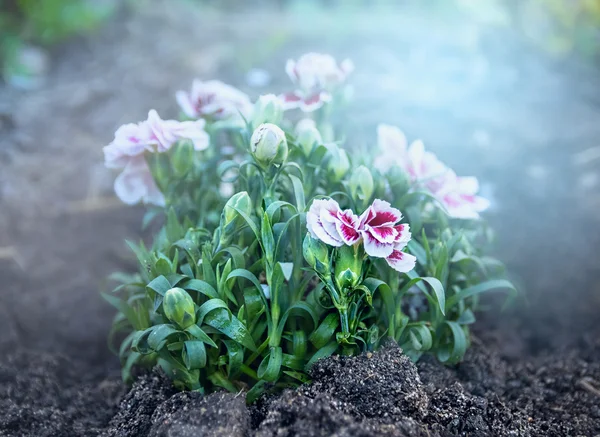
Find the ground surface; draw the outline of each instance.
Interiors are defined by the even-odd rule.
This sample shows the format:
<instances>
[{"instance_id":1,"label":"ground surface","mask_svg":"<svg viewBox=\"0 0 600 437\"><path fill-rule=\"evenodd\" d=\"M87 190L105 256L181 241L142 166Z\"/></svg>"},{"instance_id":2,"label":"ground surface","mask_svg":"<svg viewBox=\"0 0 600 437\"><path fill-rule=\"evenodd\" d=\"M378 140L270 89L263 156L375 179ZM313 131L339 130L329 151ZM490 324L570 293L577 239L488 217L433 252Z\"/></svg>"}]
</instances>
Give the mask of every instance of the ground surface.
<instances>
[{"instance_id":1,"label":"ground surface","mask_svg":"<svg viewBox=\"0 0 600 437\"><path fill-rule=\"evenodd\" d=\"M411 138L420 137L460 173L477 175L494 204L487 217L498 233L497 251L528 296L529 305L498 316L488 315L477 328L475 345L464 363L450 370L425 361L418 366L423 386L410 392L427 401L428 406L399 412L396 418L383 420L330 387L317 394L314 387L276 399L265 416L239 408L230 421L239 425L236 432L254 427L259 435L320 435L312 417L335 423L339 435L368 435L374 429L385 435L436 435L509 435L600 435L599 349L600 271L597 254L600 216L600 75L595 68L576 61L556 61L526 47L513 33L472 22L387 13L352 14L336 11L336 21L323 14L301 19L285 11L220 13L194 7L192 3L148 0L145 7L133 13L124 13L96 35L75 40L54 50L51 69L41 90L26 92L0 87L0 436L139 435L183 435L203 423L188 423L176 410L204 411L218 419L219 403L233 401L216 397L208 410L203 399L173 394L159 381L146 382L158 398L134 415L148 427L119 432L114 430L127 415L130 403L120 403L124 390L118 382L118 363L104 343L113 311L97 297L107 273L132 263L122 239L138 237L142 209L123 207L111 197L111 174L103 169L101 150L121 123L145 118L147 110L154 107L166 116L177 116L173 93L188 86L193 77L220 78L243 88L255 97L266 89L249 87L243 74L250 68L263 68L272 74L271 90L279 91L288 86L283 73L284 60L310 50L328 51L354 59L356 97L347 119L353 138L372 143L377 122L398 123ZM167 431L170 420L184 431Z\"/></svg>"}]
</instances>

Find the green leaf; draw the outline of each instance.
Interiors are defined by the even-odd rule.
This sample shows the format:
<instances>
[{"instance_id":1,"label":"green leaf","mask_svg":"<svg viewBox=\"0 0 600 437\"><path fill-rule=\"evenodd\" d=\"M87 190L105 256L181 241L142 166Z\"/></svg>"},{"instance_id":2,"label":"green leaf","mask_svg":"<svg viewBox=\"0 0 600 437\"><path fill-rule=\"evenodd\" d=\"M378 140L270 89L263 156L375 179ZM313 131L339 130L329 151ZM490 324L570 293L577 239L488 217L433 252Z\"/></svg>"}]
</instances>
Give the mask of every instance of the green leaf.
<instances>
[{"instance_id":1,"label":"green leaf","mask_svg":"<svg viewBox=\"0 0 600 437\"><path fill-rule=\"evenodd\" d=\"M172 273L172 268L170 260L165 256L161 253L160 253L156 262L155 263L155 269L158 274L166 276Z\"/></svg>"},{"instance_id":2,"label":"green leaf","mask_svg":"<svg viewBox=\"0 0 600 437\"><path fill-rule=\"evenodd\" d=\"M396 306L392 292L387 283L375 278L368 278L363 281L363 285L367 287L371 292L374 297L376 291L379 291L384 302L385 310L386 308L389 327L388 334L389 336L393 336L395 331L395 310Z\"/></svg>"},{"instance_id":3,"label":"green leaf","mask_svg":"<svg viewBox=\"0 0 600 437\"><path fill-rule=\"evenodd\" d=\"M283 373L299 381L303 384L307 384L311 382L310 378L305 374L300 372L290 371L285 371L284 369Z\"/></svg>"},{"instance_id":4,"label":"green leaf","mask_svg":"<svg viewBox=\"0 0 600 437\"><path fill-rule=\"evenodd\" d=\"M303 185L301 180L297 176L290 174L288 174L293 186L297 209L299 212L303 212L306 208L305 195Z\"/></svg>"},{"instance_id":5,"label":"green leaf","mask_svg":"<svg viewBox=\"0 0 600 437\"><path fill-rule=\"evenodd\" d=\"M187 291L194 291L202 294L207 297L211 299L215 299L219 297L217 292L209 283L202 280L196 279L191 279L186 281L181 284L181 288L185 289Z\"/></svg>"},{"instance_id":6,"label":"green leaf","mask_svg":"<svg viewBox=\"0 0 600 437\"><path fill-rule=\"evenodd\" d=\"M325 346L319 349L308 362L305 367L307 370L317 361L322 358L329 357L337 350L338 346L337 340L333 340Z\"/></svg>"},{"instance_id":7,"label":"green leaf","mask_svg":"<svg viewBox=\"0 0 600 437\"><path fill-rule=\"evenodd\" d=\"M257 374L260 379L270 382L273 382L277 380L280 374L283 356L282 349L281 347L271 347L269 354L266 355L261 362L257 371Z\"/></svg>"},{"instance_id":8,"label":"green leaf","mask_svg":"<svg viewBox=\"0 0 600 437\"><path fill-rule=\"evenodd\" d=\"M461 361L465 354L468 346L468 341L463 329L457 322L447 321L443 324L448 326L452 335L452 341L448 344L439 347L436 356L442 363L453 364Z\"/></svg>"},{"instance_id":9,"label":"green leaf","mask_svg":"<svg viewBox=\"0 0 600 437\"><path fill-rule=\"evenodd\" d=\"M293 344L292 348L293 354L296 357L302 358L306 355L308 343L307 338L306 332L302 330L294 330L292 337Z\"/></svg>"},{"instance_id":10,"label":"green leaf","mask_svg":"<svg viewBox=\"0 0 600 437\"><path fill-rule=\"evenodd\" d=\"M177 241L184 233L181 225L178 220L177 216L173 207L171 207L167 214L167 218L165 228L167 237L169 241Z\"/></svg>"},{"instance_id":11,"label":"green leaf","mask_svg":"<svg viewBox=\"0 0 600 437\"><path fill-rule=\"evenodd\" d=\"M265 257L267 261L268 265L273 265L274 261L275 249L275 243L273 234L269 218L266 212L265 212L262 219L261 226L261 240L264 253Z\"/></svg>"},{"instance_id":12,"label":"green leaf","mask_svg":"<svg viewBox=\"0 0 600 437\"><path fill-rule=\"evenodd\" d=\"M421 324L410 328L409 333L413 347L417 351L421 351L421 352L430 350L433 344L433 340L430 329L426 325Z\"/></svg>"},{"instance_id":13,"label":"green leaf","mask_svg":"<svg viewBox=\"0 0 600 437\"><path fill-rule=\"evenodd\" d=\"M207 359L205 346L202 341L194 340L189 340L184 342L184 345L182 353L182 358L185 365L188 370L200 369L206 367Z\"/></svg>"},{"instance_id":14,"label":"green leaf","mask_svg":"<svg viewBox=\"0 0 600 437\"><path fill-rule=\"evenodd\" d=\"M466 308L466 310L462 312L460 316L456 321L458 324L465 325L473 324L476 320L475 316L471 309Z\"/></svg>"},{"instance_id":15,"label":"green leaf","mask_svg":"<svg viewBox=\"0 0 600 437\"><path fill-rule=\"evenodd\" d=\"M131 372L132 367L138 362L142 355L136 352L131 352L128 356L123 366L121 371L121 375L123 382L127 383L132 381L132 377Z\"/></svg>"},{"instance_id":16,"label":"green leaf","mask_svg":"<svg viewBox=\"0 0 600 437\"><path fill-rule=\"evenodd\" d=\"M211 285L213 288L217 288L217 280L212 265L211 248L210 244L205 244L202 248L202 257L201 261L203 276L203 280Z\"/></svg>"},{"instance_id":17,"label":"green leaf","mask_svg":"<svg viewBox=\"0 0 600 437\"><path fill-rule=\"evenodd\" d=\"M427 266L427 254L425 250L421 244L417 240L413 239L408 243L409 252L414 255L417 259L418 263L422 266Z\"/></svg>"},{"instance_id":18,"label":"green leaf","mask_svg":"<svg viewBox=\"0 0 600 437\"><path fill-rule=\"evenodd\" d=\"M173 287L166 277L161 275L152 280L146 287L146 288L151 290L163 297L167 291Z\"/></svg>"},{"instance_id":19,"label":"green leaf","mask_svg":"<svg viewBox=\"0 0 600 437\"><path fill-rule=\"evenodd\" d=\"M255 222L243 211L237 207L232 205L231 208L232 208L241 216L251 229L257 239L260 240L261 238L261 234L259 228Z\"/></svg>"},{"instance_id":20,"label":"green leaf","mask_svg":"<svg viewBox=\"0 0 600 437\"><path fill-rule=\"evenodd\" d=\"M199 326L202 324L205 317L207 315L211 312L218 309L225 309L229 313L231 313L226 303L222 300L218 298L214 298L209 300L200 306L197 312L197 323Z\"/></svg>"},{"instance_id":21,"label":"green leaf","mask_svg":"<svg viewBox=\"0 0 600 437\"><path fill-rule=\"evenodd\" d=\"M246 400L247 404L252 404L262 396L266 391L269 385L266 381L260 380L246 393Z\"/></svg>"},{"instance_id":22,"label":"green leaf","mask_svg":"<svg viewBox=\"0 0 600 437\"><path fill-rule=\"evenodd\" d=\"M165 324L161 324L163 325L158 325L153 328L152 331L148 337L147 341L150 348L155 351L160 351L166 344L168 339L172 336L180 333L180 331L175 328L171 325Z\"/></svg>"},{"instance_id":23,"label":"green leaf","mask_svg":"<svg viewBox=\"0 0 600 437\"><path fill-rule=\"evenodd\" d=\"M445 293L444 288L438 279L431 277L414 277L402 287L399 292L400 296L404 295L413 285L417 285L425 294L428 299L432 299L434 304L438 306L442 314L445 315L445 310L449 308L446 304ZM434 292L435 299L434 300L426 289L420 282L424 282L428 284ZM411 277L415 275L414 271L407 273L407 276Z\"/></svg>"},{"instance_id":24,"label":"green leaf","mask_svg":"<svg viewBox=\"0 0 600 437\"><path fill-rule=\"evenodd\" d=\"M234 379L241 373L241 369L243 364L244 356L244 351L242 347L239 343L231 340L223 340L223 342L227 348L228 352L228 362L227 371L229 379Z\"/></svg>"},{"instance_id":25,"label":"green leaf","mask_svg":"<svg viewBox=\"0 0 600 437\"><path fill-rule=\"evenodd\" d=\"M152 353L153 351L148 344L148 337L153 331L154 327L151 327L141 331L137 331L134 336L131 347L132 351L145 355Z\"/></svg>"},{"instance_id":26,"label":"green leaf","mask_svg":"<svg viewBox=\"0 0 600 437\"><path fill-rule=\"evenodd\" d=\"M245 269L237 269L228 274L227 280L237 277L246 279L253 283L260 295L263 302L264 308L269 308L269 304L265 296L262 288L260 283L256 277L253 273ZM268 320L269 326L271 323L271 318L270 311L266 311L266 316Z\"/></svg>"},{"instance_id":27,"label":"green leaf","mask_svg":"<svg viewBox=\"0 0 600 437\"><path fill-rule=\"evenodd\" d=\"M305 302L298 302L293 305L289 307L282 317L277 328L276 334L276 338L281 338L282 333L287 320L292 313L303 314L308 315L314 326L316 326L318 321L318 317L316 313L312 307Z\"/></svg>"},{"instance_id":28,"label":"green leaf","mask_svg":"<svg viewBox=\"0 0 600 437\"><path fill-rule=\"evenodd\" d=\"M451 309L459 302L464 299L484 293L502 290L508 290L511 295L515 295L517 291L513 284L507 280L497 279L499 280L489 280L461 290L447 300L446 305L446 309Z\"/></svg>"},{"instance_id":29,"label":"green leaf","mask_svg":"<svg viewBox=\"0 0 600 437\"><path fill-rule=\"evenodd\" d=\"M297 213L296 207L290 203L289 202L281 201L276 201L272 203L271 203L267 209L266 212L270 222L273 222L273 218L276 212L281 209L285 207L289 208L293 215Z\"/></svg>"},{"instance_id":30,"label":"green leaf","mask_svg":"<svg viewBox=\"0 0 600 437\"><path fill-rule=\"evenodd\" d=\"M205 343L215 348L219 348L216 344L198 325L195 324L188 327L185 331L189 333L192 337Z\"/></svg>"},{"instance_id":31,"label":"green leaf","mask_svg":"<svg viewBox=\"0 0 600 437\"><path fill-rule=\"evenodd\" d=\"M256 351L256 346L250 334L243 323L236 317L232 315L225 302L219 299L211 299L202 305L198 311L198 324L204 323L222 333L231 339L236 341L252 351Z\"/></svg>"},{"instance_id":32,"label":"green leaf","mask_svg":"<svg viewBox=\"0 0 600 437\"><path fill-rule=\"evenodd\" d=\"M339 319L339 315L336 313L330 313L323 321L318 327L309 337L310 342L314 345L315 348L320 349L330 342L336 331L340 323Z\"/></svg>"}]
</instances>

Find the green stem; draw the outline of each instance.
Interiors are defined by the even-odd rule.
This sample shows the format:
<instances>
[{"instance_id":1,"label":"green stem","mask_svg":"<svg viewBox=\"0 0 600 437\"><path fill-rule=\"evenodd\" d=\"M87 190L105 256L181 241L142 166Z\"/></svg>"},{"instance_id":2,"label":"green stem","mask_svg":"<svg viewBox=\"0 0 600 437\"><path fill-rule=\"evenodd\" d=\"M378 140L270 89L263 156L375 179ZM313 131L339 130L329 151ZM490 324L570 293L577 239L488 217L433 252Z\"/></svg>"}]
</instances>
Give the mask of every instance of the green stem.
<instances>
[{"instance_id":1,"label":"green stem","mask_svg":"<svg viewBox=\"0 0 600 437\"><path fill-rule=\"evenodd\" d=\"M247 359L245 364L248 365L252 363L255 359L259 357L264 350L269 346L269 339L267 339L258 347L256 352L255 352Z\"/></svg>"},{"instance_id":2,"label":"green stem","mask_svg":"<svg viewBox=\"0 0 600 437\"><path fill-rule=\"evenodd\" d=\"M245 364L242 364L240 370L245 374L255 380L258 381L259 379L256 372Z\"/></svg>"}]
</instances>

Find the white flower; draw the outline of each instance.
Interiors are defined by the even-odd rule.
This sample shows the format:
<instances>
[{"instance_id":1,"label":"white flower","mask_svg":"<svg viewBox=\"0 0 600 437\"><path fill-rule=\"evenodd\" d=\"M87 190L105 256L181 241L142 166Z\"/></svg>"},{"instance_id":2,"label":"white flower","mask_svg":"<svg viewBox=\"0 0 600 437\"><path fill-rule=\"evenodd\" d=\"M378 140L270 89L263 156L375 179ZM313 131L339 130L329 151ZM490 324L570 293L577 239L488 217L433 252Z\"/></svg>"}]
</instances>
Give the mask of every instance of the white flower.
<instances>
[{"instance_id":1,"label":"white flower","mask_svg":"<svg viewBox=\"0 0 600 437\"><path fill-rule=\"evenodd\" d=\"M216 120L220 120L243 115L246 119L251 115L253 106L249 98L246 94L239 90L218 80L202 81L198 79L193 81L191 92L183 91L176 92L176 99L182 110L188 117L195 118L210 118Z\"/></svg>"}]
</instances>

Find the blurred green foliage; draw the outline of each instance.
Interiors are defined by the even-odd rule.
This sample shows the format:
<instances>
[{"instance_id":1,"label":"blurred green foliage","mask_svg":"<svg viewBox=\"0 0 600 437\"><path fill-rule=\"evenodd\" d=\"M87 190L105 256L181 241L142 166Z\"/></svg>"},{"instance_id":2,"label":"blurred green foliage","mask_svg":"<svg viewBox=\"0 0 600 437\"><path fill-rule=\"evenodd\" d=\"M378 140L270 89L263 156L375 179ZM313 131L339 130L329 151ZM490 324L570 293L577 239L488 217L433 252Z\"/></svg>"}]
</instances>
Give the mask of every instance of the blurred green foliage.
<instances>
[{"instance_id":1,"label":"blurred green foliage","mask_svg":"<svg viewBox=\"0 0 600 437\"><path fill-rule=\"evenodd\" d=\"M114 11L116 3L112 1L84 0L0 0L0 63L4 77L20 76L32 74L26 62L22 60L22 49L28 44L33 44L47 46L60 41L72 35L90 31L94 29Z\"/></svg>"}]
</instances>

